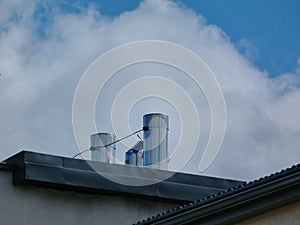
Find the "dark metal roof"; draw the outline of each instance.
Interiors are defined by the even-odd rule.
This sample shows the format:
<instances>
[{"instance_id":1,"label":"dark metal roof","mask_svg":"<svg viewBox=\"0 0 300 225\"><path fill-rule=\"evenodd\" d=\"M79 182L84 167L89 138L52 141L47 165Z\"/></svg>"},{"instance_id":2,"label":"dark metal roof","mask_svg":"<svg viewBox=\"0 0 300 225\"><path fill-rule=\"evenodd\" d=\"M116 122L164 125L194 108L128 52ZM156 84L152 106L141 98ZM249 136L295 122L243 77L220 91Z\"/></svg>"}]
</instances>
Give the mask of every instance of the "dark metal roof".
<instances>
[{"instance_id":1,"label":"dark metal roof","mask_svg":"<svg viewBox=\"0 0 300 225\"><path fill-rule=\"evenodd\" d=\"M63 190L72 190L82 192L98 193L116 195L123 195L177 202L182 203L205 197L225 190L238 184L243 184L243 182L234 180L217 178L157 170L146 168L96 162L91 162L87 163L85 160L69 158L26 151L23 151L5 160L3 164L12 168L13 172L13 182L15 185L26 184L33 184L49 188L53 188ZM158 183L145 186L129 186L116 183L100 175L94 169L89 166L92 164L97 167L97 170L103 172L113 178L122 180L141 180L146 179L159 180L167 175L170 177L166 180L162 180Z\"/></svg>"},{"instance_id":2,"label":"dark metal roof","mask_svg":"<svg viewBox=\"0 0 300 225\"><path fill-rule=\"evenodd\" d=\"M192 224L232 224L239 221L289 203L300 200L300 163L289 168L247 183L240 184L212 195L167 211L139 222L137 224Z\"/></svg>"}]
</instances>

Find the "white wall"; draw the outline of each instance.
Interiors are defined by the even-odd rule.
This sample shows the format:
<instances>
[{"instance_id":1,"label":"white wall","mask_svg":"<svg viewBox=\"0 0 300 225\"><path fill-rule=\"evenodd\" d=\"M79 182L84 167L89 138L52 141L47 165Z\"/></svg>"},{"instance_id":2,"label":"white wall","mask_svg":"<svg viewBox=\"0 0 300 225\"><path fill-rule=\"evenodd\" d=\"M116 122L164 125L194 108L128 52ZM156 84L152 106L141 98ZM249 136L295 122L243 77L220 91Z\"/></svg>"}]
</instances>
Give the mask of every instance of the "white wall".
<instances>
[{"instance_id":1,"label":"white wall","mask_svg":"<svg viewBox=\"0 0 300 225\"><path fill-rule=\"evenodd\" d=\"M0 225L23 225L27 224L34 225L77 225L87 224L91 225L95 224L99 225L124 224L131 224L171 208L178 206L174 203L160 202L128 197L102 195L86 194L68 191L61 191L38 187L30 185L20 185L16 186L12 185L12 171L0 170Z\"/></svg>"}]
</instances>

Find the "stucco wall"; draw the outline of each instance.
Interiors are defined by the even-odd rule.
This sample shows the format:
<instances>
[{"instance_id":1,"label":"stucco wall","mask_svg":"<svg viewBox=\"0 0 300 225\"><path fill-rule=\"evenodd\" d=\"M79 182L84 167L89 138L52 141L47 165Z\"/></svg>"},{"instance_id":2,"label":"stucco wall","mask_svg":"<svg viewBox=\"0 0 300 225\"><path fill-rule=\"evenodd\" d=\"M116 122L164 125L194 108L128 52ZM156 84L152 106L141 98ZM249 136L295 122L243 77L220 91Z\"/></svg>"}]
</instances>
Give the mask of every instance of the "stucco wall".
<instances>
[{"instance_id":1,"label":"stucco wall","mask_svg":"<svg viewBox=\"0 0 300 225\"><path fill-rule=\"evenodd\" d=\"M99 225L130 224L174 207L178 205L172 203L160 202L135 198L115 196L101 195L85 194L74 192L53 190L29 185L23 186L12 186L12 171L0 170L0 225L23 225L27 224L34 225L78 225L87 224L91 225L95 224Z\"/></svg>"},{"instance_id":2,"label":"stucco wall","mask_svg":"<svg viewBox=\"0 0 300 225\"><path fill-rule=\"evenodd\" d=\"M298 203L290 204L290 205L279 208L250 219L244 221L239 223L238 225L251 225L255 224L264 225L281 225L285 224L290 225L299 225L300 223L300 202L296 202Z\"/></svg>"}]
</instances>

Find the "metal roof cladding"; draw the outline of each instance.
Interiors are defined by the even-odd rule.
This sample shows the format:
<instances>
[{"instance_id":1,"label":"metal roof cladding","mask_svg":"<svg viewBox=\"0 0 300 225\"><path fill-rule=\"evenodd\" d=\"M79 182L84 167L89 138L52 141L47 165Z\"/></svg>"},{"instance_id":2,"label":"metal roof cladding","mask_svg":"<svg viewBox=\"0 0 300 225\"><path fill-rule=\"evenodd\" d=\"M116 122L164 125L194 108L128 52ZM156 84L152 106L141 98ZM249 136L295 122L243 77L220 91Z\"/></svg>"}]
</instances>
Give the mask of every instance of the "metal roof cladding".
<instances>
[{"instance_id":1,"label":"metal roof cladding","mask_svg":"<svg viewBox=\"0 0 300 225\"><path fill-rule=\"evenodd\" d=\"M232 224L241 220L273 209L280 206L300 200L300 163L289 168L247 183L242 183L222 191L181 206L167 211L146 219L137 223L138 225L155 224L228 224Z\"/></svg>"},{"instance_id":2,"label":"metal roof cladding","mask_svg":"<svg viewBox=\"0 0 300 225\"><path fill-rule=\"evenodd\" d=\"M22 151L2 162L3 167L10 167L13 171L13 182L15 185L28 184L32 184L54 189L105 194L110 194L131 196L154 199L173 202L185 203L214 194L224 191L229 188L238 185L242 185L245 183L241 181L180 173L177 173L140 167L135 167L124 165L110 164L99 162L91 162L87 163L85 160L69 158L26 151ZM119 184L107 179L100 175L90 167L89 163L93 163L101 170L113 177L124 179L156 179L166 174L173 174L167 179L154 184L145 186L130 186Z\"/></svg>"}]
</instances>

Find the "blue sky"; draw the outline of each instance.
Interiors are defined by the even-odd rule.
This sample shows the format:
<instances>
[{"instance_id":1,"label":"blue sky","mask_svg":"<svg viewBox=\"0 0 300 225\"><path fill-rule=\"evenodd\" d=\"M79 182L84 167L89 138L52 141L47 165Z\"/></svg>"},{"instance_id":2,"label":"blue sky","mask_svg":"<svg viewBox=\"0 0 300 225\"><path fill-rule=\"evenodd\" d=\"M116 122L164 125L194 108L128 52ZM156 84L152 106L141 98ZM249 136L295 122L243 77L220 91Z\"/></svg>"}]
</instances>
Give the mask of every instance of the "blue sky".
<instances>
[{"instance_id":1,"label":"blue sky","mask_svg":"<svg viewBox=\"0 0 300 225\"><path fill-rule=\"evenodd\" d=\"M208 24L214 24L222 28L223 30L237 46L240 52L250 51L252 62L262 70L267 70L270 76L277 76L285 72L294 72L300 52L300 2L296 0L288 0L284 1L278 0L253 0L249 1L245 0L228 0L224 1L216 0L203 0L197 1L184 0L180 1L175 1L182 4L205 17ZM107 0L93 0L88 3L93 3L99 6L101 14L111 17L118 16L126 11L130 11L134 9L139 5L140 1L136 0L127 1ZM67 0L62 3L62 8L76 12L77 8L72 5L66 4ZM243 44L238 43L244 39L248 41L247 50ZM88 5L87 1L78 1L78 5Z\"/></svg>"},{"instance_id":2,"label":"blue sky","mask_svg":"<svg viewBox=\"0 0 300 225\"><path fill-rule=\"evenodd\" d=\"M271 76L275 76L285 72L293 72L296 66L300 50L300 45L299 41L300 35L300 2L296 0L289 0L285 1L275 0L264 0L240 1L236 0L222 1L213 0L211 1L184 1L185 4L206 17L208 23L216 24L222 28L232 40L233 42L237 42L242 39L248 40L258 51L257 55L254 59L254 62L260 69L269 71Z\"/></svg>"}]
</instances>

